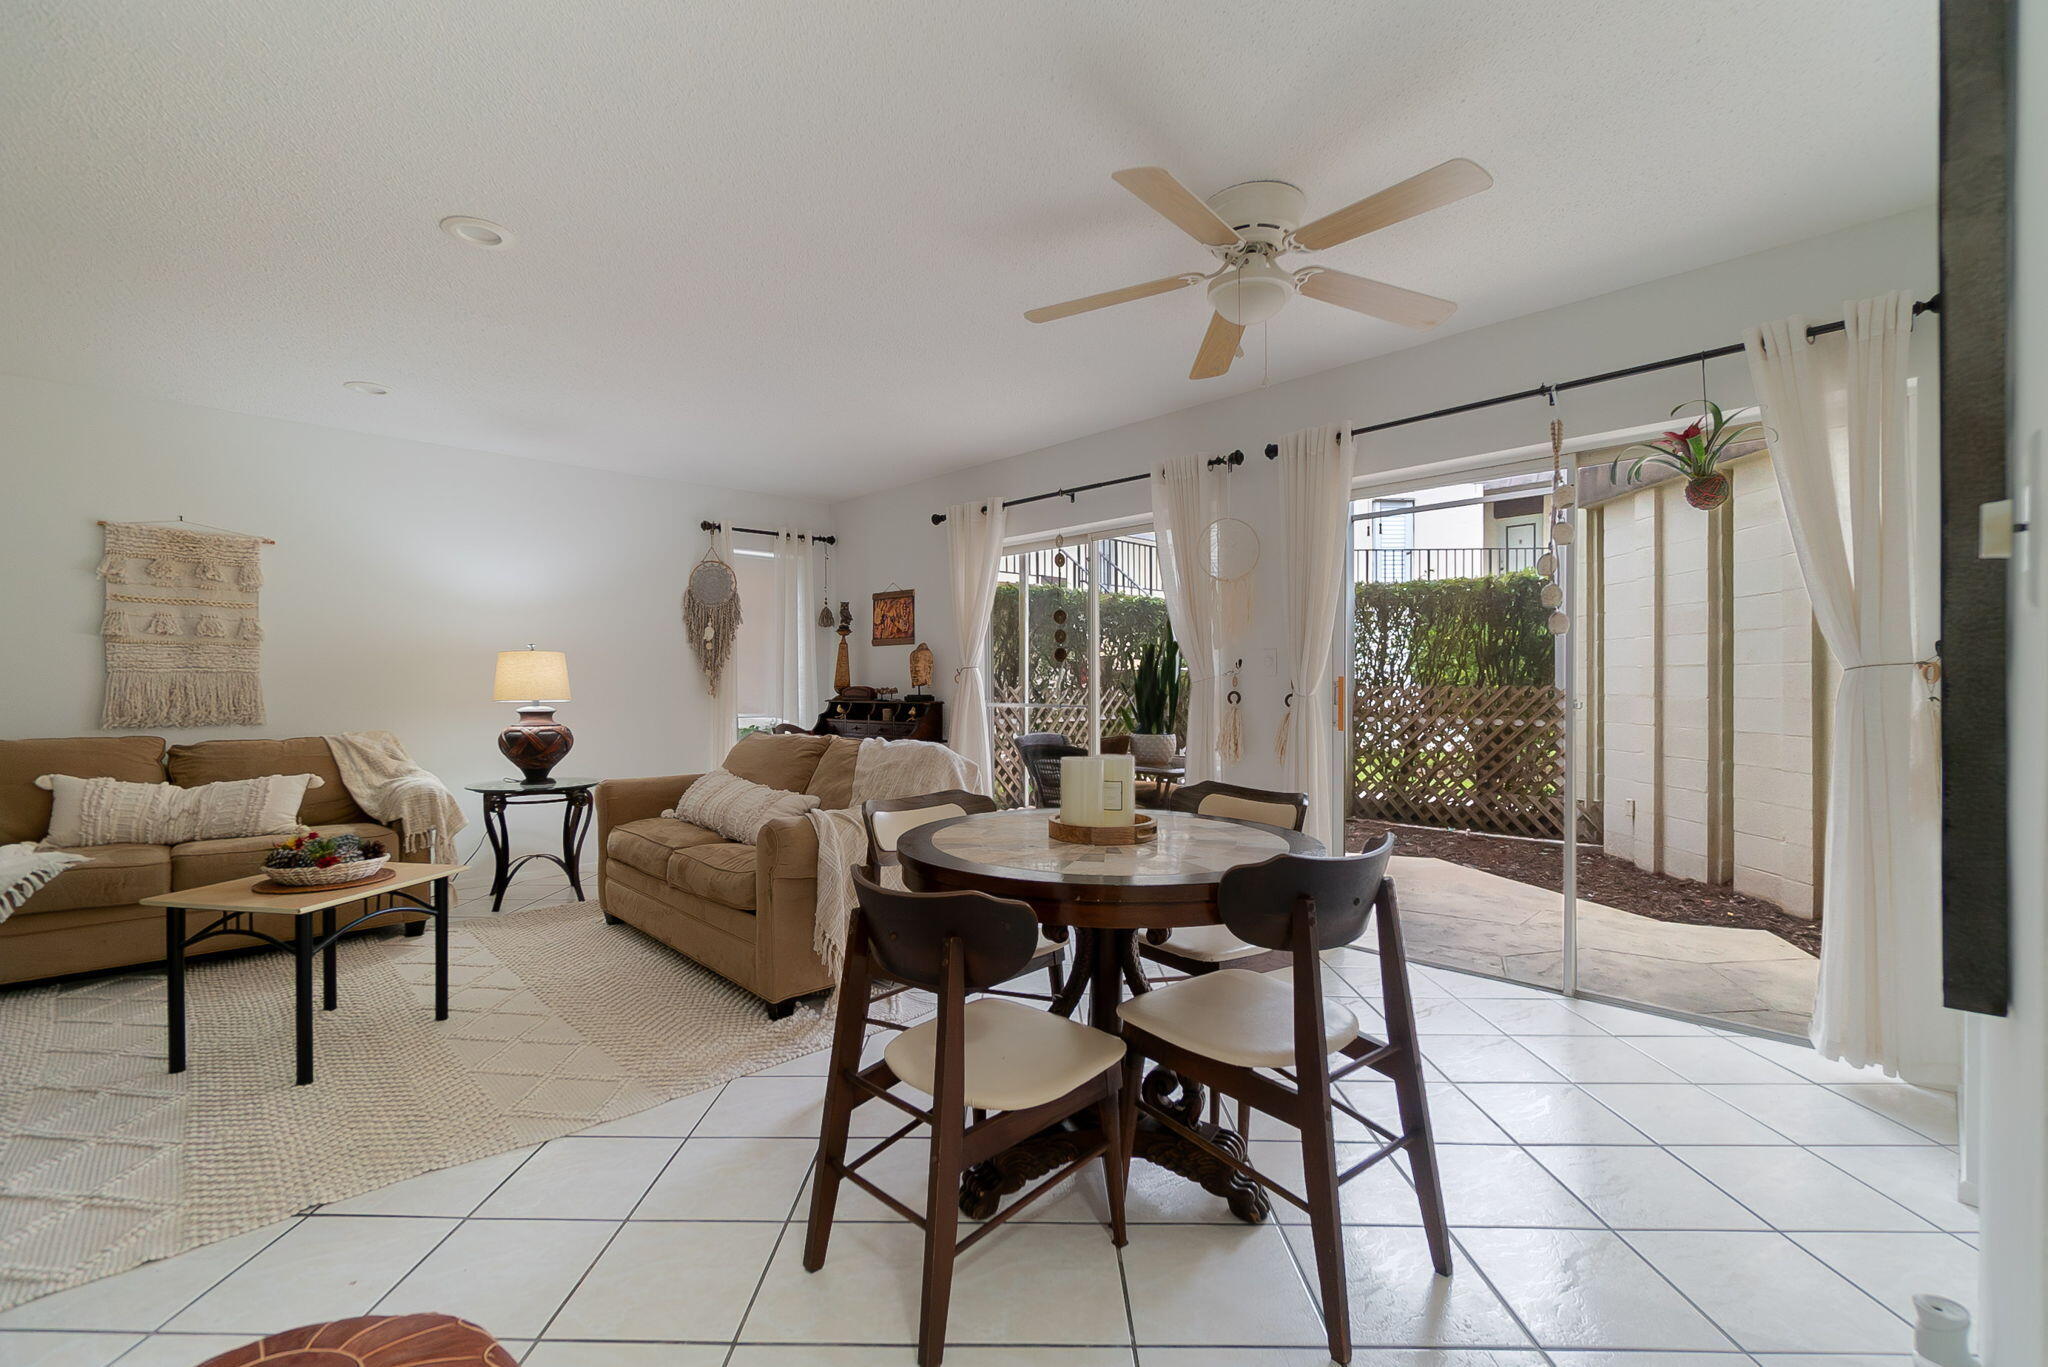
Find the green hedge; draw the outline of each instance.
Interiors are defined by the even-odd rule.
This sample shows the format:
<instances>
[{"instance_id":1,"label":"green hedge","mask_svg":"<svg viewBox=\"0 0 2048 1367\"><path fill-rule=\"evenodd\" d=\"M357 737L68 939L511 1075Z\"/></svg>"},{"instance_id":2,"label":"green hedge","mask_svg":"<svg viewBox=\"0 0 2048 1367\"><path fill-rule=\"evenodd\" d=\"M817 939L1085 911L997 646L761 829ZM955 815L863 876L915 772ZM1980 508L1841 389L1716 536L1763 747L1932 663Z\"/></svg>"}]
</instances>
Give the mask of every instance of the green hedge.
<instances>
[{"instance_id":1,"label":"green hedge","mask_svg":"<svg viewBox=\"0 0 2048 1367\"><path fill-rule=\"evenodd\" d=\"M1356 584L1354 676L1360 688L1400 684L1504 686L1549 685L1553 680L1554 644L1540 596L1545 580L1532 571L1485 577Z\"/></svg>"}]
</instances>

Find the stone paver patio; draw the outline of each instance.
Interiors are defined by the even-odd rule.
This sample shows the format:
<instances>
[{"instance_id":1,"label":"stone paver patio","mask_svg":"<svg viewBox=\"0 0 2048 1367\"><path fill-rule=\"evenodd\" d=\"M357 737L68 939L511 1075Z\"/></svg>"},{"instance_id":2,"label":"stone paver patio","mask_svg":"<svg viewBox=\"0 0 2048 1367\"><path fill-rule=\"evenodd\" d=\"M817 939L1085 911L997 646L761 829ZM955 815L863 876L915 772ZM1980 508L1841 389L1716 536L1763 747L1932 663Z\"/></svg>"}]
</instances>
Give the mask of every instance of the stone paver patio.
<instances>
[{"instance_id":1,"label":"stone paver patio","mask_svg":"<svg viewBox=\"0 0 2048 1367\"><path fill-rule=\"evenodd\" d=\"M1582 899L1578 900L1578 983L1580 991L1802 1036L1807 1032L1817 980L1818 960L1766 930L1668 923ZM1409 953L1418 960L1551 987L1561 983L1563 902L1558 893L1439 859L1395 855L1392 861Z\"/></svg>"}]
</instances>

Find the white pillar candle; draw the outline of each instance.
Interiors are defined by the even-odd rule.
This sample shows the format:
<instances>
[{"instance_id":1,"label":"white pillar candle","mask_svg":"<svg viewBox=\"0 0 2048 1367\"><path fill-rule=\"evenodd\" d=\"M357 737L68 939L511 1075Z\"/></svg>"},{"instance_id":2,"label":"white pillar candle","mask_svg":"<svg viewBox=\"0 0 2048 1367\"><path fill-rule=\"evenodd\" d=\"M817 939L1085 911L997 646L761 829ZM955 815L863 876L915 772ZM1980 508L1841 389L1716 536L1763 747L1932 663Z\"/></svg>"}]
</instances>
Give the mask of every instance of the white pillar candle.
<instances>
[{"instance_id":1,"label":"white pillar candle","mask_svg":"<svg viewBox=\"0 0 2048 1367\"><path fill-rule=\"evenodd\" d=\"M1128 826L1133 824L1135 815L1135 758L1128 754L1102 755L1101 794L1102 819L1098 824L1109 826Z\"/></svg>"},{"instance_id":2,"label":"white pillar candle","mask_svg":"<svg viewBox=\"0 0 2048 1367\"><path fill-rule=\"evenodd\" d=\"M1061 792L1060 821L1065 825L1092 826L1105 824L1103 806L1103 759L1095 756L1070 756L1061 759Z\"/></svg>"}]
</instances>

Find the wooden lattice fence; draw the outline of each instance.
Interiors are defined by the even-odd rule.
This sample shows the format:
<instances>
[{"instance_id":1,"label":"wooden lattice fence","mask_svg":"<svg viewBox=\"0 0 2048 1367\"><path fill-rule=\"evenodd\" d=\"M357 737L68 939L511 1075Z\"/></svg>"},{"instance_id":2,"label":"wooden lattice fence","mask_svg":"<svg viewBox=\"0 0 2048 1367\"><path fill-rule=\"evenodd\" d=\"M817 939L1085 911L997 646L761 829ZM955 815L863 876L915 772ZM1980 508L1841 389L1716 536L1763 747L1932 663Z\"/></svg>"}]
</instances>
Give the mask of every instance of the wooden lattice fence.
<instances>
[{"instance_id":1,"label":"wooden lattice fence","mask_svg":"<svg viewBox=\"0 0 2048 1367\"><path fill-rule=\"evenodd\" d=\"M1352 815L1385 821L1554 839L1563 837L1562 691L1552 686L1376 685L1358 688L1353 701L1354 778Z\"/></svg>"}]
</instances>

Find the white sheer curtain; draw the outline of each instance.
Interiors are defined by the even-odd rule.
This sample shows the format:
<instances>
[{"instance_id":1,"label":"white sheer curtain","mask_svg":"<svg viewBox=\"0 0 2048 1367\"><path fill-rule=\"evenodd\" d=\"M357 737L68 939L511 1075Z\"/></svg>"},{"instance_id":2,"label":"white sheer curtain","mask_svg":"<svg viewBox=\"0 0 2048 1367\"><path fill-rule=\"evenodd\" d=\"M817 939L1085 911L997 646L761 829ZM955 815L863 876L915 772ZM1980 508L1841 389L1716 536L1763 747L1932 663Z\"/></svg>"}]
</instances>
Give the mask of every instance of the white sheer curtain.
<instances>
[{"instance_id":1,"label":"white sheer curtain","mask_svg":"<svg viewBox=\"0 0 2048 1367\"><path fill-rule=\"evenodd\" d=\"M1343 812L1335 801L1336 771L1331 685L1335 628L1346 582L1352 452L1347 428L1321 425L1294 432L1279 441L1285 557L1286 648L1283 658L1293 702L1282 715L1274 744L1290 781L1309 798L1304 831L1335 852L1343 848Z\"/></svg>"},{"instance_id":2,"label":"white sheer curtain","mask_svg":"<svg viewBox=\"0 0 2048 1367\"><path fill-rule=\"evenodd\" d=\"M1222 474L1208 466L1208 454L1175 457L1154 466L1150 491L1162 589L1174 635L1189 672L1189 690L1186 781L1199 782L1220 777L1217 712L1221 613L1215 582L1206 565L1208 527L1220 515Z\"/></svg>"},{"instance_id":3,"label":"white sheer curtain","mask_svg":"<svg viewBox=\"0 0 2048 1367\"><path fill-rule=\"evenodd\" d=\"M773 710L784 720L808 727L822 708L815 684L816 658L813 592L813 547L810 535L783 530L778 533L775 566L775 610L779 626L776 657L778 666Z\"/></svg>"},{"instance_id":4,"label":"white sheer curtain","mask_svg":"<svg viewBox=\"0 0 2048 1367\"><path fill-rule=\"evenodd\" d=\"M1819 627L1844 671L1833 712L1825 845L1821 969L1811 1035L1819 1053L1856 1065L1876 1064L1912 1083L1953 1088L1958 1080L1960 1045L1958 1017L1940 1005L1940 812L1937 717L1917 662L1929 656L1937 624L1914 620L1912 584L1934 567L1914 563L1907 413L1907 354L1912 318L1910 297L1895 293L1845 305L1845 332L1808 341L1803 317L1751 329L1745 342L1791 533Z\"/></svg>"},{"instance_id":5,"label":"white sheer curtain","mask_svg":"<svg viewBox=\"0 0 2048 1367\"><path fill-rule=\"evenodd\" d=\"M952 748L978 767L976 791L992 793L992 776L990 697L986 666L999 565L1006 526L1006 513L999 499L991 497L984 502L955 505L947 510L950 580L958 661L950 727Z\"/></svg>"},{"instance_id":6,"label":"white sheer curtain","mask_svg":"<svg viewBox=\"0 0 2048 1367\"><path fill-rule=\"evenodd\" d=\"M719 766L736 742L739 724L737 652L736 648L729 656L716 688L711 694L708 724L706 769ZM730 518L722 518L711 536L711 550L728 565L734 564ZM740 631L746 630L743 616Z\"/></svg>"}]
</instances>

